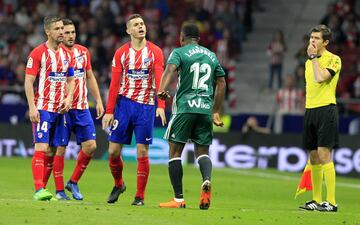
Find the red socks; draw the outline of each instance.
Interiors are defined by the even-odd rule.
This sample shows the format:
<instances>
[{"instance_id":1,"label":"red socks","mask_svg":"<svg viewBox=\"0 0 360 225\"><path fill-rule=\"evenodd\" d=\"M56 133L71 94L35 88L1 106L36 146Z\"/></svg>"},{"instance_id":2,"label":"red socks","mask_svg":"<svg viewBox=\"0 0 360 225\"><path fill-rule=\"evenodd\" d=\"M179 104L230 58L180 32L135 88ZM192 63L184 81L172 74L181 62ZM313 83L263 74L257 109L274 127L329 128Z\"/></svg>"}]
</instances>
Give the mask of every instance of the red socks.
<instances>
[{"instance_id":1,"label":"red socks","mask_svg":"<svg viewBox=\"0 0 360 225\"><path fill-rule=\"evenodd\" d=\"M123 166L123 162L120 156L120 155L115 157L109 156L109 165L112 175L114 179L115 186L117 187L121 187L123 184L122 174Z\"/></svg>"},{"instance_id":2,"label":"red socks","mask_svg":"<svg viewBox=\"0 0 360 225\"><path fill-rule=\"evenodd\" d=\"M70 179L72 182L77 183L78 181L81 177L87 167L88 164L92 157L84 152L85 151L80 150L79 155L78 153L77 163L72 175Z\"/></svg>"},{"instance_id":3,"label":"red socks","mask_svg":"<svg viewBox=\"0 0 360 225\"><path fill-rule=\"evenodd\" d=\"M64 156L57 156L57 154L54 158L53 169L53 174L55 183L56 191L63 191L64 189L63 173L64 167Z\"/></svg>"},{"instance_id":4,"label":"red socks","mask_svg":"<svg viewBox=\"0 0 360 225\"><path fill-rule=\"evenodd\" d=\"M142 199L144 199L145 189L146 187L149 174L149 161L148 157L140 157L142 158L137 158L138 163L137 178L137 190L136 197L138 197Z\"/></svg>"},{"instance_id":5,"label":"red socks","mask_svg":"<svg viewBox=\"0 0 360 225\"><path fill-rule=\"evenodd\" d=\"M50 176L52 171L53 167L54 156L45 156L44 165L44 178L43 176L44 187L46 187Z\"/></svg>"},{"instance_id":6,"label":"red socks","mask_svg":"<svg viewBox=\"0 0 360 225\"><path fill-rule=\"evenodd\" d=\"M32 160L32 169L33 177L35 188L36 191L42 188L44 188L44 184L43 180L44 174L44 166L45 156L45 152L39 151L34 151L34 154Z\"/></svg>"}]
</instances>

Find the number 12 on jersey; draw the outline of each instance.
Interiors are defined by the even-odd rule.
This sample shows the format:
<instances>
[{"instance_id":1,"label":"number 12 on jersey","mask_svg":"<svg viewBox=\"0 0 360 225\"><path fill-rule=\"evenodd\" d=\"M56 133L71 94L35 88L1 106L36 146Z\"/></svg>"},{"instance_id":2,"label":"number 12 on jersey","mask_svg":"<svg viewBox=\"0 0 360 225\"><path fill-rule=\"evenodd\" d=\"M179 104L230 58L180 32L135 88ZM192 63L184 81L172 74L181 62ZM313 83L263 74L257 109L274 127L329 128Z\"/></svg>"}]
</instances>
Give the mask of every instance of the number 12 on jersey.
<instances>
[{"instance_id":1,"label":"number 12 on jersey","mask_svg":"<svg viewBox=\"0 0 360 225\"><path fill-rule=\"evenodd\" d=\"M205 63L200 65L200 63L196 62L197 63L193 63L190 68L190 72L194 72L192 87L192 89L195 89L208 90L208 86L206 83L206 81L210 78L211 72L211 67L209 64ZM200 74L201 73L205 73L205 75L199 78Z\"/></svg>"}]
</instances>

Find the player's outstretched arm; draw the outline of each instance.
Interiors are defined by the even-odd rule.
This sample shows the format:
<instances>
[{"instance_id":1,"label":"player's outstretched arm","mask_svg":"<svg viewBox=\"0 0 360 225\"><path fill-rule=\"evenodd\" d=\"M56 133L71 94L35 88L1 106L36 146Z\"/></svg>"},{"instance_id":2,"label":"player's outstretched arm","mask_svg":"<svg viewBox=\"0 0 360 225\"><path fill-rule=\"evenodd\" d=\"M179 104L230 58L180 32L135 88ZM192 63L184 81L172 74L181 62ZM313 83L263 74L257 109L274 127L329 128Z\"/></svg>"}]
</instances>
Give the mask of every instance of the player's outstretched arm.
<instances>
[{"instance_id":1,"label":"player's outstretched arm","mask_svg":"<svg viewBox=\"0 0 360 225\"><path fill-rule=\"evenodd\" d=\"M173 74L175 74L177 68L176 65L172 64L168 64L165 69L161 79L160 85L158 93L158 97L163 100L165 100L170 97L169 93L168 88L172 79Z\"/></svg>"}]
</instances>

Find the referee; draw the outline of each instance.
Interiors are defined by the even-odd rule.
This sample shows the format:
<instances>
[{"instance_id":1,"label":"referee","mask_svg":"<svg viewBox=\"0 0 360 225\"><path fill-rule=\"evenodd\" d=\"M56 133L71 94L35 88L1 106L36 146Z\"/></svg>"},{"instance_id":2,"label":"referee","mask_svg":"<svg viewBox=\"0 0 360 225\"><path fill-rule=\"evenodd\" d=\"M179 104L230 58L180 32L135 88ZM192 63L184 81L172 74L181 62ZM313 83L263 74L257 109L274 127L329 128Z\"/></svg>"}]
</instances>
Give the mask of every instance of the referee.
<instances>
[{"instance_id":1,"label":"referee","mask_svg":"<svg viewBox=\"0 0 360 225\"><path fill-rule=\"evenodd\" d=\"M338 148L338 117L335 93L341 67L341 61L340 57L328 51L326 48L331 38L331 31L326 25L318 25L311 29L310 36L309 45L307 49L308 59L305 65L306 97L303 138L303 148L308 150L310 154L312 187L313 189L313 199L300 206L301 209L322 211L327 212L336 212L338 207L335 200L335 170L331 155L332 148ZM326 191L326 201L322 201L322 188L323 178L325 179Z\"/></svg>"}]
</instances>

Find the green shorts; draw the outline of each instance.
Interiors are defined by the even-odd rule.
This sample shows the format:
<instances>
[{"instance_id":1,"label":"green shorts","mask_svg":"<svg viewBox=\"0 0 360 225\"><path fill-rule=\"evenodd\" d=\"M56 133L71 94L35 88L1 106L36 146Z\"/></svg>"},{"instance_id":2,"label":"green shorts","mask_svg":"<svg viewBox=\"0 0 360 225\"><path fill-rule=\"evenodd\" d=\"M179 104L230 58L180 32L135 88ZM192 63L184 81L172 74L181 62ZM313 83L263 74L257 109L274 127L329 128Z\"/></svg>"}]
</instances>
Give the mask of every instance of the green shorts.
<instances>
[{"instance_id":1,"label":"green shorts","mask_svg":"<svg viewBox=\"0 0 360 225\"><path fill-rule=\"evenodd\" d=\"M187 113L182 113L180 114L173 114L169 122L169 124L164 136L165 139L176 142L185 143L189 140L200 145L211 145L213 136L212 116L207 114Z\"/></svg>"}]
</instances>

